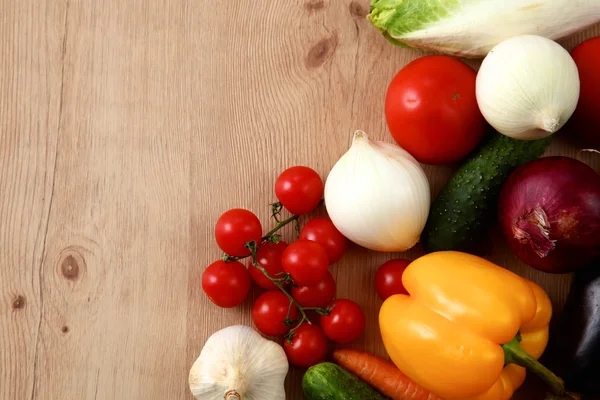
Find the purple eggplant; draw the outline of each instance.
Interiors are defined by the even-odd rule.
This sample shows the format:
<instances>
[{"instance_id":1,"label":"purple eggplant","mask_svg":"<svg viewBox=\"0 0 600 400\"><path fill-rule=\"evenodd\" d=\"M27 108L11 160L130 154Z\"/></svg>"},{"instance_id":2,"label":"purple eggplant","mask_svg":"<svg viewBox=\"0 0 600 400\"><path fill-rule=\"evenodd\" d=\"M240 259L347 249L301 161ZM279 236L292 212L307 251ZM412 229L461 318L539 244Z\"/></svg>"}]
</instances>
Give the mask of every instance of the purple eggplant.
<instances>
[{"instance_id":1,"label":"purple eggplant","mask_svg":"<svg viewBox=\"0 0 600 400\"><path fill-rule=\"evenodd\" d=\"M600 399L600 258L586 268L575 273L565 306L552 330L546 356L556 372L564 378L567 389L584 395L583 399Z\"/></svg>"}]
</instances>

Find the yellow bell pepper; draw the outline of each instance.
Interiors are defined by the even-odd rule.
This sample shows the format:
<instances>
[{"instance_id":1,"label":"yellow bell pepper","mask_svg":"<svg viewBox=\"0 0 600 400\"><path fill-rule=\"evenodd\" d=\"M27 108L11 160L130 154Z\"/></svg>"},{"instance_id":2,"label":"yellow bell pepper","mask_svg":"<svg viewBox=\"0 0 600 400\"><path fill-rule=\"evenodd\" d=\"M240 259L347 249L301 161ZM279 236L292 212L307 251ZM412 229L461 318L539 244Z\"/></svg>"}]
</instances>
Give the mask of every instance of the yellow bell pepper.
<instances>
[{"instance_id":1,"label":"yellow bell pepper","mask_svg":"<svg viewBox=\"0 0 600 400\"><path fill-rule=\"evenodd\" d=\"M560 379L536 361L542 354L548 342L549 322L552 314L551 303L545 291L534 283L479 257L459 252L446 251L428 254L412 262L403 273L402 281L409 295L396 295L387 299L381 307L379 319L381 333L386 350L397 367L413 381L446 400L508 400L525 379L525 367L541 376L558 396L568 396Z\"/></svg>"}]
</instances>

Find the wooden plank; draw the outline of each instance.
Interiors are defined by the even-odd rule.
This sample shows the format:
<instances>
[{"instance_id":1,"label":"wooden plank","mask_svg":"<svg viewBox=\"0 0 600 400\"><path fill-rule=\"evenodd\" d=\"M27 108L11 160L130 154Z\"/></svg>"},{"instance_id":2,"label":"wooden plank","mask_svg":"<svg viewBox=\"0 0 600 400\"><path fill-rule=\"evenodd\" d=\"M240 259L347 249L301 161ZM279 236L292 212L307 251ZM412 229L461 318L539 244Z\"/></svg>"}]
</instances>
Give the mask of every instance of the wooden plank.
<instances>
[{"instance_id":1,"label":"wooden plank","mask_svg":"<svg viewBox=\"0 0 600 400\"><path fill-rule=\"evenodd\" d=\"M36 273L34 281L43 301L39 335L37 357L24 363L23 368L38 367L28 378L35 379L35 391L31 398L65 399L86 398L92 399L183 398L188 390L181 378L185 376L187 266L189 206L189 139L191 132L189 114L194 111L188 93L188 72L193 66L186 62L186 21L191 22L184 3L158 2L139 4L132 2L115 2L109 7L97 2L73 2L68 5L66 24L67 37L64 46L64 85L52 203L47 231L46 249L39 286ZM17 196L24 187L9 183L15 193L8 203L14 209L20 202ZM25 204L22 213L14 222L18 232L26 233L27 226L19 226L29 211ZM56 144L41 145L42 155L52 152ZM25 238L20 241L29 246L14 255L23 255L38 242L26 243ZM15 169L29 163L23 158L14 160ZM28 101L47 97L33 92ZM54 18L65 26L65 9L61 16ZM38 51L44 47L43 41L31 50ZM36 167L41 174L53 168ZM31 79L31 74L23 74L22 80ZM17 244L7 233L2 236Z\"/></svg>"},{"instance_id":2,"label":"wooden plank","mask_svg":"<svg viewBox=\"0 0 600 400\"><path fill-rule=\"evenodd\" d=\"M220 213L232 207L245 207L255 212L266 225L268 218L268 203L274 200L272 185L278 174L288 166L302 164L311 166L325 178L329 170L348 147L353 130L362 129L375 138L392 141L383 116L383 103L387 85L397 71L410 61L428 53L391 46L364 18L369 9L364 1L294 2L274 6L271 2L257 1L247 8L238 3L216 10L216 14L203 20L208 32L200 53L214 54L201 60L202 92L215 94L202 101L200 117L201 131L214 134L192 138L193 155L200 163L192 161L192 209L197 215L192 220L195 251L191 256L188 317L188 365L192 363L210 334L232 324L251 324L250 312L252 303L261 291L255 290L242 306L232 310L222 310L212 305L200 291L202 268L194 269L195 264L205 267L220 256L212 235L213 226ZM350 346L386 355L378 332L377 315L381 302L372 289L374 273L377 267L390 258L401 256L414 259L423 253L419 246L404 254L377 254L352 245L347 255L332 269L338 285L338 296L351 298L359 302L367 314L367 333ZM548 275L531 269L518 260L502 242L495 229L491 234L493 246L488 253L491 259L540 283L550 294L557 309L561 307L567 293L571 277ZM440 190L453 170L452 166L437 167L425 166L434 194ZM302 371L292 367L286 382L289 399L303 399L300 387ZM575 156L580 147L561 138L552 145L547 153ZM597 26L562 42L569 48L600 31ZM529 385L514 398L528 399L540 389L535 385ZM205 173L213 164L217 159L228 166ZM600 166L594 158L588 156L587 161L596 167ZM294 239L290 228L283 238ZM223 14L230 21L245 21L222 23ZM199 309L205 310L197 323ZM231 25L236 27L235 35L230 33ZM479 62L469 61L475 68Z\"/></svg>"},{"instance_id":3,"label":"wooden plank","mask_svg":"<svg viewBox=\"0 0 600 400\"><path fill-rule=\"evenodd\" d=\"M51 243L48 239L48 219L52 203L56 169L57 141L60 131L61 116L66 3L62 1L0 1L0 399L32 399L39 394L37 379L42 372L42 367L37 361L45 346L42 329L44 323L43 312L48 305L45 301L42 287L46 278L42 266Z\"/></svg>"},{"instance_id":4,"label":"wooden plank","mask_svg":"<svg viewBox=\"0 0 600 400\"><path fill-rule=\"evenodd\" d=\"M388 82L404 64L427 53L392 46L365 20L369 2L354 0L257 1L201 2L158 0L150 2L119 1L91 2L71 0L51 3L28 1L17 2L0 1L0 333L0 398L14 399L183 399L192 399L187 386L188 370L209 335L233 323L251 325L250 308L260 291L255 290L242 306L224 311L211 304L200 288L203 269L221 256L213 237L214 222L224 210L240 206L256 211L266 228L276 175L291 165L304 164L316 169L324 179L341 154L347 151L353 131L362 128L374 138L392 141L384 120L383 103ZM351 246L346 256L332 269L338 285L338 296L356 299L367 313L368 332L350 346L385 355L376 323L380 302L373 289L374 272L385 260L400 256L414 259L423 253L419 246L404 254L381 254ZM567 293L570 277L543 274L521 264L503 243L496 228L491 234L490 258L543 285L559 310ZM582 146L563 132L546 153L578 157L600 170L599 158L577 153ZM455 167L425 167L434 193L439 191ZM289 400L301 399L301 370L292 368L286 382ZM568 48L600 32L600 25L561 42ZM532 379L515 398L528 400L540 392ZM292 226L283 233L289 241L294 235Z\"/></svg>"}]
</instances>

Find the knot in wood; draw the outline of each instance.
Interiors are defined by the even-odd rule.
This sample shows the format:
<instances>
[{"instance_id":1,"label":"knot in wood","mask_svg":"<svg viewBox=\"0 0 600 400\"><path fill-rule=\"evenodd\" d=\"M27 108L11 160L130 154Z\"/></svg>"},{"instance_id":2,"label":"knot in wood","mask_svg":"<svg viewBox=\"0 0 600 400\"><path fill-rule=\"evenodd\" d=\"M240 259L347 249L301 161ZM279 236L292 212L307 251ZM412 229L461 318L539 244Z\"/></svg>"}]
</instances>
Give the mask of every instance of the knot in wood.
<instances>
[{"instance_id":1,"label":"knot in wood","mask_svg":"<svg viewBox=\"0 0 600 400\"><path fill-rule=\"evenodd\" d=\"M59 264L59 273L66 279L70 281L74 281L80 279L84 272L85 266L85 261L83 257L79 251L74 247L68 247L62 252L61 257Z\"/></svg>"},{"instance_id":2,"label":"knot in wood","mask_svg":"<svg viewBox=\"0 0 600 400\"><path fill-rule=\"evenodd\" d=\"M15 309L21 309L25 307L25 303L26 303L25 297L21 295L17 295L13 300L12 304L12 308Z\"/></svg>"},{"instance_id":3,"label":"knot in wood","mask_svg":"<svg viewBox=\"0 0 600 400\"><path fill-rule=\"evenodd\" d=\"M318 42L310 49L308 53L305 61L305 65L309 68L316 68L324 64L327 60L331 58L337 46L337 36L334 35L330 37L322 39Z\"/></svg>"},{"instance_id":4,"label":"knot in wood","mask_svg":"<svg viewBox=\"0 0 600 400\"><path fill-rule=\"evenodd\" d=\"M308 10L319 10L324 8L325 6L325 1L323 0L308 0L304 3L304 7Z\"/></svg>"},{"instance_id":5,"label":"knot in wood","mask_svg":"<svg viewBox=\"0 0 600 400\"><path fill-rule=\"evenodd\" d=\"M352 15L356 17L363 18L365 18L368 14L367 10L358 2L358 1L354 0L350 3L349 8L349 10Z\"/></svg>"}]
</instances>

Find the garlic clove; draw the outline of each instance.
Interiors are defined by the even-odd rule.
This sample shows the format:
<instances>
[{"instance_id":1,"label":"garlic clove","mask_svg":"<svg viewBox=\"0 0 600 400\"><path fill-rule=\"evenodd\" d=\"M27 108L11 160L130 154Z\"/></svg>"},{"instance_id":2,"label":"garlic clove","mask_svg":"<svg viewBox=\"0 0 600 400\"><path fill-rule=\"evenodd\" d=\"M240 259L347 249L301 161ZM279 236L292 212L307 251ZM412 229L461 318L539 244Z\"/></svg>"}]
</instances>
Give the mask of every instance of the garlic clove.
<instances>
[{"instance_id":1,"label":"garlic clove","mask_svg":"<svg viewBox=\"0 0 600 400\"><path fill-rule=\"evenodd\" d=\"M289 366L284 350L280 345L264 338L253 329L249 327L240 325L228 327L214 333L206 342L199 356L192 366L189 375L189 386L194 397L199 400L285 400L284 382Z\"/></svg>"},{"instance_id":2,"label":"garlic clove","mask_svg":"<svg viewBox=\"0 0 600 400\"><path fill-rule=\"evenodd\" d=\"M515 139L528 140L540 139L556 132L566 123L575 110L579 96L579 79L577 67L569 53L557 43L549 39L533 35L523 35L510 38L495 46L483 61L478 73L476 83L476 94L479 107L486 120L499 132Z\"/></svg>"}]
</instances>

